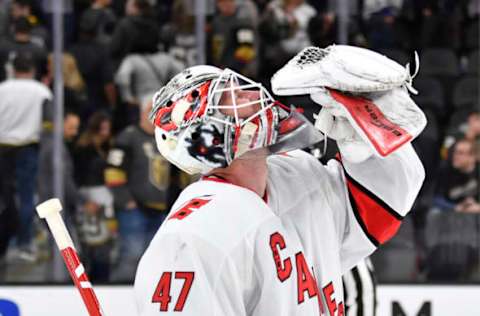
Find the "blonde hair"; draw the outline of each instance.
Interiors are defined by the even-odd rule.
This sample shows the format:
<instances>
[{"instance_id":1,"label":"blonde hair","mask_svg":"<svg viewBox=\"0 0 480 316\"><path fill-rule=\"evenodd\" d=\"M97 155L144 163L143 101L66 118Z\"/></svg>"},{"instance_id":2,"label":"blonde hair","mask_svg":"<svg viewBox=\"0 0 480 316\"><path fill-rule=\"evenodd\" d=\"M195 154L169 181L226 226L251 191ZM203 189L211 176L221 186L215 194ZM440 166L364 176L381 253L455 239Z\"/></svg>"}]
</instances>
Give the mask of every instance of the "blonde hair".
<instances>
[{"instance_id":1,"label":"blonde hair","mask_svg":"<svg viewBox=\"0 0 480 316\"><path fill-rule=\"evenodd\" d=\"M85 88L85 83L78 69L76 61L73 55L69 53L64 53L62 62L63 66L62 72L63 74L64 85L69 88L77 92L84 92ZM49 64L51 67L52 74L54 70L53 55L49 53L48 60Z\"/></svg>"}]
</instances>

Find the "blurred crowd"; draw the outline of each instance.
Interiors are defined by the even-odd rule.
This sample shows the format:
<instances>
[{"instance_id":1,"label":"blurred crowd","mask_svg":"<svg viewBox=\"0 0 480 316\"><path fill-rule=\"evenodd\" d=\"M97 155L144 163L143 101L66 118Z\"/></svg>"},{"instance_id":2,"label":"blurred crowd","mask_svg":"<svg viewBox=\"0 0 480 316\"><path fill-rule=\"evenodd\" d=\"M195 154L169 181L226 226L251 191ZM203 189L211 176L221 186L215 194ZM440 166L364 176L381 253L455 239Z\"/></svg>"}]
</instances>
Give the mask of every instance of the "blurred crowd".
<instances>
[{"instance_id":1,"label":"blurred crowd","mask_svg":"<svg viewBox=\"0 0 480 316\"><path fill-rule=\"evenodd\" d=\"M63 0L65 54L62 58L64 110L63 132L64 142L59 158L53 149L53 90L55 67L52 53L54 0L0 0L0 174L0 281L15 281L7 271L18 262L37 264L52 257L50 251L41 251L48 241L44 226L35 219L34 206L37 202L53 197L53 162L61 160L63 167L65 217L77 243L91 279L96 282L132 281L136 264L181 189L194 180L168 163L156 150L152 124L147 120L153 94L179 71L196 63L195 0ZM348 44L371 48L413 69L416 63L413 52L417 51L421 60L420 72L413 84L420 93L413 98L426 113L430 124L414 144L427 170L427 179L412 213L397 237L375 257L380 280L409 281L442 279L449 270L449 280L469 280L474 276L480 254L479 186L480 130L478 64L480 0L346 0L347 7L339 8L341 1L325 0L207 0L207 10L205 62L224 68L231 68L268 86L273 73L304 47L311 45L324 47L336 42L341 21L345 21ZM299 96L282 100L304 108L309 119L319 109L307 98ZM457 238L461 217L472 231L468 238ZM399 259L404 263L401 269L395 269ZM456 238L445 238L447 232Z\"/></svg>"}]
</instances>

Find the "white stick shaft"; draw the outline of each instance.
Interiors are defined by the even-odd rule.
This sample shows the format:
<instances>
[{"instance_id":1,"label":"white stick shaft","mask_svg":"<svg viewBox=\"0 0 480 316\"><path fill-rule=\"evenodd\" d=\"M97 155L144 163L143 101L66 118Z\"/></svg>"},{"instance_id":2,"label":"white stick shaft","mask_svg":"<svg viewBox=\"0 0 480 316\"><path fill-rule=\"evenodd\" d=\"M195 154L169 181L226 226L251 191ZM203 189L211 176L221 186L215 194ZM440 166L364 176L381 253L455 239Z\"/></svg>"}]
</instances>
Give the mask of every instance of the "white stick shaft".
<instances>
[{"instance_id":1,"label":"white stick shaft","mask_svg":"<svg viewBox=\"0 0 480 316\"><path fill-rule=\"evenodd\" d=\"M50 214L45 218L58 247L61 250L66 248L71 247L75 249L73 242L63 220L60 213L58 212L56 213Z\"/></svg>"}]
</instances>

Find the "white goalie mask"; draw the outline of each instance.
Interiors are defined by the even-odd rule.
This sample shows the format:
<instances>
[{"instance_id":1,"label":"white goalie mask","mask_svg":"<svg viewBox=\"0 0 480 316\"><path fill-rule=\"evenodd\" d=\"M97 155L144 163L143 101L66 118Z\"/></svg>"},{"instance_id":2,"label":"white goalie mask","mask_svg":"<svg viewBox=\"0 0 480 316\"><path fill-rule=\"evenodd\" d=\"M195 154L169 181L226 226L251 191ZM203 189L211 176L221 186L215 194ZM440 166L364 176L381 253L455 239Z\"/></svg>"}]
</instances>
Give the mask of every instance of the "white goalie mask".
<instances>
[{"instance_id":1,"label":"white goalie mask","mask_svg":"<svg viewBox=\"0 0 480 316\"><path fill-rule=\"evenodd\" d=\"M215 67L202 65L189 68L177 75L156 93L153 99L153 107L150 117L155 126L155 135L158 149L165 158L189 174L205 174L215 168L228 166L232 161L247 152L266 147L268 153L272 153L306 147L320 140L322 135L300 114L274 100L268 91L259 83L253 81L229 69L222 70Z\"/></svg>"}]
</instances>

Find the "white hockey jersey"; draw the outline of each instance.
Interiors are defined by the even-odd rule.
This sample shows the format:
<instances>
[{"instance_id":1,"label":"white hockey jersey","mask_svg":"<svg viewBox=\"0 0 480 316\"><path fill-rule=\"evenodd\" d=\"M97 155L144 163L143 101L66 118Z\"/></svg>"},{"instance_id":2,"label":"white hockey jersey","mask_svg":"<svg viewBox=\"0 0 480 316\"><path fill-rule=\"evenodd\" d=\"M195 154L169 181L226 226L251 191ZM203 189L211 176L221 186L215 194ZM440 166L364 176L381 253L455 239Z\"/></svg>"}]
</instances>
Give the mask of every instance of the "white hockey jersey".
<instances>
[{"instance_id":1,"label":"white hockey jersey","mask_svg":"<svg viewBox=\"0 0 480 316\"><path fill-rule=\"evenodd\" d=\"M143 316L151 315L266 316L324 315L337 316L344 315L343 292L341 275L395 234L402 219L411 208L424 179L424 170L412 147L407 145L385 159L371 158L358 165L331 160L325 167L309 154L299 151L268 158L267 198L263 199L251 191L222 181L202 180L191 185L184 190L140 261L135 282L135 293L139 314Z\"/></svg>"}]
</instances>

